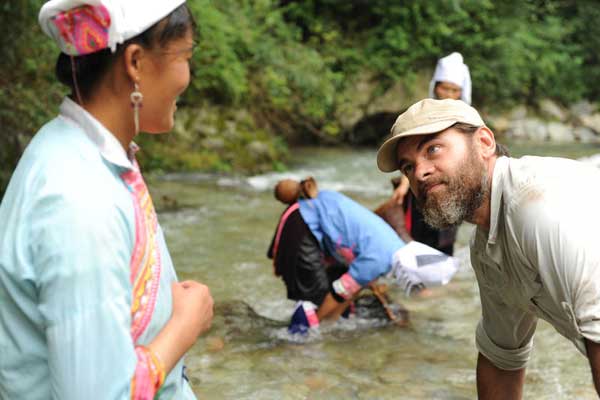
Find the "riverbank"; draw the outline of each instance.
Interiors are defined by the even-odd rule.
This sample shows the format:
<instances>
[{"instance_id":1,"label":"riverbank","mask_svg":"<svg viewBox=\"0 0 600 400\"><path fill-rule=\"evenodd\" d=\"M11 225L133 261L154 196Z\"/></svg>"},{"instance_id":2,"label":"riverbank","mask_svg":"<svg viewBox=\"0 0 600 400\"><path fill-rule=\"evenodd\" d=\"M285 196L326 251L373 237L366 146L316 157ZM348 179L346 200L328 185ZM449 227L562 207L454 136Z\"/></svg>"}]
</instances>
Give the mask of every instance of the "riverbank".
<instances>
[{"instance_id":1,"label":"riverbank","mask_svg":"<svg viewBox=\"0 0 600 400\"><path fill-rule=\"evenodd\" d=\"M338 135L327 137L314 136L309 130L304 135L290 136L290 132L280 135L270 126L263 126L257 122L257 115L248 109L231 110L206 103L199 107L187 107L178 112L175 127L170 135L165 137L139 137L145 151L141 155L142 165L147 169L187 171L201 170L205 171L242 173L250 175L270 171L283 171L291 161L290 152L301 146L319 144L323 146L364 146L375 147L383 141L398 115L414 102L428 95L420 89L409 93L396 85L375 99L375 92L365 96L366 91L375 91L377 87L362 84L362 93L345 109L345 113L334 121L341 129ZM517 106L500 113L491 113L485 109L481 111L483 118L496 135L498 141L527 146L549 148L556 147L558 152L565 145L595 148L600 152L600 111L595 103L582 101L566 107L548 99L541 99L536 107ZM426 87L426 74L420 74L419 86Z\"/></svg>"}]
</instances>

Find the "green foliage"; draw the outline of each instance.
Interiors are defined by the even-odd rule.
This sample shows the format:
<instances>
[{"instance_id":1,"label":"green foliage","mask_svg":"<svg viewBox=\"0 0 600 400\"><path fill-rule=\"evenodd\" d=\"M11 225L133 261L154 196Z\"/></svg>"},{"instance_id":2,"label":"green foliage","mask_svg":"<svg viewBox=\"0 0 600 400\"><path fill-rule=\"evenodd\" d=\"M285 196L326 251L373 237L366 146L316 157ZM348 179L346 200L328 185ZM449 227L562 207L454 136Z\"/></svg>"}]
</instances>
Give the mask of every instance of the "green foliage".
<instances>
[{"instance_id":1,"label":"green foliage","mask_svg":"<svg viewBox=\"0 0 600 400\"><path fill-rule=\"evenodd\" d=\"M337 37L351 38L362 46L355 48L356 54L351 58L361 66L348 69L353 70L367 68L376 74L378 83L383 91L399 80L407 80L422 68L432 68L439 57L456 50L462 53L473 74L475 103L485 106L506 106L524 102L532 103L541 96L553 98L564 103L580 99L585 95L586 68L592 68L598 72L597 52L599 36L591 40L595 47L582 44L581 36L582 28L594 26L597 32L600 21L600 13L591 0L564 8L562 1L540 0L495 2L488 0L445 1L441 0L424 2L416 0L399 2L380 0L349 2L341 0L314 1L291 3L289 15L297 23L304 26L308 44L312 42L311 37L319 37L323 33L310 19L326 18L332 28L339 31Z\"/></svg>"},{"instance_id":2,"label":"green foliage","mask_svg":"<svg viewBox=\"0 0 600 400\"><path fill-rule=\"evenodd\" d=\"M138 158L145 169L167 171L194 171L201 170L217 172L229 172L242 171L250 173L258 173L282 168L283 162L287 161L288 151L285 142L264 130L257 128L251 115L243 111L235 111L229 108L211 106L204 103L200 108L189 108L178 111L175 128L169 135L141 135L135 140L141 145L142 151L138 154Z\"/></svg>"},{"instance_id":3,"label":"green foliage","mask_svg":"<svg viewBox=\"0 0 600 400\"><path fill-rule=\"evenodd\" d=\"M430 0L353 0L187 0L198 24L198 48L193 57L193 80L182 101L190 113L204 113L200 123L193 118L184 117L172 136L143 138L145 167L164 170L183 169L205 169L219 171L281 169L286 156L286 142L338 142L348 136L347 116L360 114L376 99L400 83L408 96L433 68L437 59L453 51L461 52L472 73L475 104L486 109L525 103L533 106L541 98L551 98L565 104L583 99L600 101L599 79L600 11L596 0ZM0 5L0 40L3 56L0 72L0 164L0 193L29 137L55 113L64 90L52 76L58 49L41 31L37 24L37 14L44 0L11 0ZM212 121L203 110L214 114Z\"/></svg>"},{"instance_id":4,"label":"green foliage","mask_svg":"<svg viewBox=\"0 0 600 400\"><path fill-rule=\"evenodd\" d=\"M579 56L582 61L581 76L576 77L583 81L584 90L583 95L587 99L600 100L600 87L598 83L600 80L600 52L597 50L600 49L600 8L597 0L579 0L566 3L568 4L561 11L572 23L574 29L568 41L572 43L578 43L580 47L580 51Z\"/></svg>"},{"instance_id":5,"label":"green foliage","mask_svg":"<svg viewBox=\"0 0 600 400\"><path fill-rule=\"evenodd\" d=\"M189 3L190 8L196 17L198 25L197 29L199 44L194 56L193 80L188 97L192 99L199 94L211 98L215 103L236 104L248 93L248 69L243 60L240 46L243 36L238 27L226 14L215 7L210 0L197 0Z\"/></svg>"},{"instance_id":6,"label":"green foliage","mask_svg":"<svg viewBox=\"0 0 600 400\"><path fill-rule=\"evenodd\" d=\"M193 86L186 94L187 103L195 104L207 98L214 102L231 106L243 106L253 111L264 126L268 126L282 134L292 136L302 127L309 127L314 131L318 131L335 109L334 105L335 95L343 76L333 71L327 59L319 51L301 43L299 29L283 20L283 10L275 1L225 0L219 1L200 0L189 3L198 21L200 47L195 58L195 77Z\"/></svg>"}]
</instances>

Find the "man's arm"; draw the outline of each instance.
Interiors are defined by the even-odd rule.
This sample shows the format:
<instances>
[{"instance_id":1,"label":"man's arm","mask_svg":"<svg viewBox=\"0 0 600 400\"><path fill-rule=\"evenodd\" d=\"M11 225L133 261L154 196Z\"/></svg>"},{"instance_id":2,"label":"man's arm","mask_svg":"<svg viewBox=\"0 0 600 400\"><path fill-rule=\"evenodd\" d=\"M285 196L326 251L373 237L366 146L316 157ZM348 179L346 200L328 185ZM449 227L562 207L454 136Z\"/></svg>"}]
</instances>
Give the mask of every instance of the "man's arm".
<instances>
[{"instance_id":1,"label":"man's arm","mask_svg":"<svg viewBox=\"0 0 600 400\"><path fill-rule=\"evenodd\" d=\"M476 252L471 252L471 262L476 275L480 291L482 310L482 318L476 329L476 345L479 352L477 366L477 387L479 398L484 400L507 399L521 399L525 373L525 367L530 355L537 323L537 319L534 315L513 307L506 305L499 293L492 286L496 280L494 275L486 275L483 270L486 266Z\"/></svg>"},{"instance_id":2,"label":"man's arm","mask_svg":"<svg viewBox=\"0 0 600 400\"><path fill-rule=\"evenodd\" d=\"M600 395L600 344L589 340L585 338L585 342L588 358L590 363L592 375L596 391Z\"/></svg>"},{"instance_id":3,"label":"man's arm","mask_svg":"<svg viewBox=\"0 0 600 400\"><path fill-rule=\"evenodd\" d=\"M477 365L477 386L478 398L481 400L502 400L506 399L517 400L522 398L522 392L525 374L525 368L511 371L499 369L490 362L486 357L479 353ZM600 349L599 351L599 361L600 359Z\"/></svg>"}]
</instances>

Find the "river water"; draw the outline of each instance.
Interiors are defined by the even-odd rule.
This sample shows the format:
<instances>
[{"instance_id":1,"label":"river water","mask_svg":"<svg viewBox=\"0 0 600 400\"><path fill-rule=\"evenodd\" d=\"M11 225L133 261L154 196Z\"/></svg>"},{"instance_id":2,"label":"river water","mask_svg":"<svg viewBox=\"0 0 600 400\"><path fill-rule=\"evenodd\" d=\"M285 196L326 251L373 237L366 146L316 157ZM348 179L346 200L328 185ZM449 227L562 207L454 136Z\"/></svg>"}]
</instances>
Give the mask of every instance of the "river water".
<instances>
[{"instance_id":1,"label":"river water","mask_svg":"<svg viewBox=\"0 0 600 400\"><path fill-rule=\"evenodd\" d=\"M304 340L289 337L284 326L292 311L293 302L286 299L284 285L272 272L272 265L265 255L283 206L272 198L272 187L280 178L314 176L321 188L341 191L370 208L374 208L391 193L390 174L382 174L375 167L375 149L315 149L297 150L290 171L250 177L224 177L200 174L174 174L150 179L150 187L179 277L202 281L210 287L216 304L212 329L200 339L187 356L187 371L197 397L206 399L476 399L475 372L476 356L474 330L480 315L478 290L465 247L473 227L465 224L459 230L457 253L461 260L461 267L454 280L446 287L434 289L430 297L408 299L392 287L389 295L410 310L411 322L408 328L385 324L383 320L352 319L328 326ZM539 321L535 346L528 368L524 397L528 399L596 399L587 360L545 322ZM598 147L571 145L521 145L510 146L515 154L548 154L578 157L600 152Z\"/></svg>"}]
</instances>

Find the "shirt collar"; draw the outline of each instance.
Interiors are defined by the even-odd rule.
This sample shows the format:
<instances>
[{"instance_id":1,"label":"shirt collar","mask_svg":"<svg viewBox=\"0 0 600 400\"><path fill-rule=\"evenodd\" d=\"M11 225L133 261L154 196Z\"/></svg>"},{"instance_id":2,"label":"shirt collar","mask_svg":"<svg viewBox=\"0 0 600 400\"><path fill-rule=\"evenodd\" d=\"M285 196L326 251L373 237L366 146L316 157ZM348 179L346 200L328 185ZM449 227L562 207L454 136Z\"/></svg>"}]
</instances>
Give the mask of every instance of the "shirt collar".
<instances>
[{"instance_id":1,"label":"shirt collar","mask_svg":"<svg viewBox=\"0 0 600 400\"><path fill-rule=\"evenodd\" d=\"M110 163L129 170L134 169L134 155L138 148L134 142L130 143L128 152L125 151L115 136L94 117L79 105L68 97L65 97L60 107L60 116L65 118L82 128L88 137L97 147L103 158Z\"/></svg>"},{"instance_id":2,"label":"shirt collar","mask_svg":"<svg viewBox=\"0 0 600 400\"><path fill-rule=\"evenodd\" d=\"M488 244L495 244L496 242L498 230L498 223L503 192L502 187L503 176L508 167L509 158L505 157L501 157L496 160L493 174L490 198L490 228L487 240Z\"/></svg>"}]
</instances>

